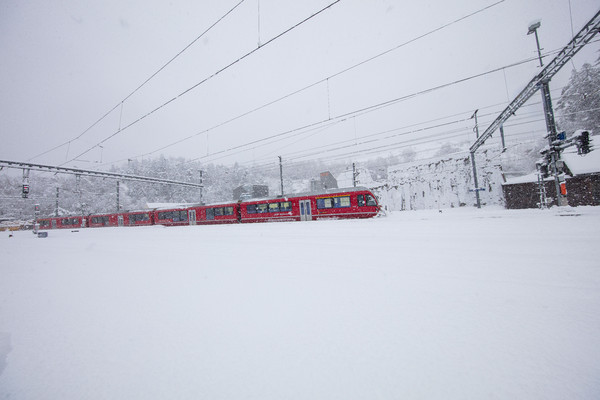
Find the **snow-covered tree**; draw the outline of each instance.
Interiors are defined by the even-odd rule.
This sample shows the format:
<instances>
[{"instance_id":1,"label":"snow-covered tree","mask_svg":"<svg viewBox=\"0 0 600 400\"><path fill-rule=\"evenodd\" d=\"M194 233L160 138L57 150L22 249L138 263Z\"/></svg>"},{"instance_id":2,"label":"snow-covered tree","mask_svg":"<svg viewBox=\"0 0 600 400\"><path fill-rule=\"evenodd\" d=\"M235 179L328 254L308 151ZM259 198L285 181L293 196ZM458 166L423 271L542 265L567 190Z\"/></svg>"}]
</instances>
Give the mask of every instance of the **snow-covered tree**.
<instances>
[{"instance_id":1,"label":"snow-covered tree","mask_svg":"<svg viewBox=\"0 0 600 400\"><path fill-rule=\"evenodd\" d=\"M560 129L568 132L572 132L578 129L598 130L600 127L600 65L593 66L587 63L581 67L579 71L573 70L568 84L563 88L560 99L557 103L557 109L559 112L558 124Z\"/></svg>"}]
</instances>

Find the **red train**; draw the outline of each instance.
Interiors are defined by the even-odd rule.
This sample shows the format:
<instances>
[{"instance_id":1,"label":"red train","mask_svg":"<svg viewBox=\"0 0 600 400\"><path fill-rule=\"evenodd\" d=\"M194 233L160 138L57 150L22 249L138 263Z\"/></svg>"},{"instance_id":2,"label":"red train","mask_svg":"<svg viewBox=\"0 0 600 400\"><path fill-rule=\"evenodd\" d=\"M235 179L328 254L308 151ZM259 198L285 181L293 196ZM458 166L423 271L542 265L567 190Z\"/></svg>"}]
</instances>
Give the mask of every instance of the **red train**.
<instances>
[{"instance_id":1,"label":"red train","mask_svg":"<svg viewBox=\"0 0 600 400\"><path fill-rule=\"evenodd\" d=\"M367 188L348 188L331 190L321 193L300 194L266 199L258 199L220 204L189 206L180 208L147 210L108 214L93 214L86 216L42 218L38 219L39 229L68 229L89 227L162 225L168 226L266 222L285 221L305 221L325 219L369 218L378 214L380 208L374 195Z\"/></svg>"}]
</instances>

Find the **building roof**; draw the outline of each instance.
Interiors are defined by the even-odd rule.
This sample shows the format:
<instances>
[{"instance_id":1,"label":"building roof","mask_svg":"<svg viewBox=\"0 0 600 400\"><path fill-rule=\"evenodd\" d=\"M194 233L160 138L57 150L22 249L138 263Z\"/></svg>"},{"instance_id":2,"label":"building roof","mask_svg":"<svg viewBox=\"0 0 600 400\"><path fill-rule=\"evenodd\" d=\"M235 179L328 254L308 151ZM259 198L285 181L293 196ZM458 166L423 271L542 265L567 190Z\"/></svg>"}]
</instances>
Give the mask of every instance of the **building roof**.
<instances>
[{"instance_id":1,"label":"building roof","mask_svg":"<svg viewBox=\"0 0 600 400\"><path fill-rule=\"evenodd\" d=\"M597 149L600 144L600 139L594 140L599 137L590 136L590 142L592 146L592 150L589 154L581 155L577 154L576 149L572 148L568 149L561 155L561 159L564 161L568 168L574 176L579 175L595 173L600 172L600 150Z\"/></svg>"},{"instance_id":2,"label":"building roof","mask_svg":"<svg viewBox=\"0 0 600 400\"><path fill-rule=\"evenodd\" d=\"M574 176L587 174L600 173L600 137L596 136L590 136L590 142L593 150L589 153L584 155L579 155L575 147L567 148L561 155L561 159L565 164L568 169ZM521 176L509 178L505 184L517 184L522 183L537 182L538 178L537 172L531 172L533 173ZM554 177L549 177L544 180L550 180Z\"/></svg>"}]
</instances>

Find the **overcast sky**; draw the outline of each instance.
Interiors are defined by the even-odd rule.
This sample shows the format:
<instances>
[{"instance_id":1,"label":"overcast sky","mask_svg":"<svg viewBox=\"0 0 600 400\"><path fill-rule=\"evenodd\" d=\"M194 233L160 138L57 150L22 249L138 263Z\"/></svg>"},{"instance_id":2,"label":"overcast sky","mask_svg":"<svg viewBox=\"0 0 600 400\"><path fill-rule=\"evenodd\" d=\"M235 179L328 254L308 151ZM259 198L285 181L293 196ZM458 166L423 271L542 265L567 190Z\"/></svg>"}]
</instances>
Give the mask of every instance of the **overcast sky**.
<instances>
[{"instance_id":1,"label":"overcast sky","mask_svg":"<svg viewBox=\"0 0 600 400\"><path fill-rule=\"evenodd\" d=\"M540 69L536 60L400 101L367 113L357 111L536 57L535 37L526 35L529 22L540 19L539 37L545 53L562 48L598 10L598 0L462 0L458 1L342 0L275 40L270 40L327 6L335 0L252 0L182 1L130 0L75 1L5 0L0 3L0 159L105 169L113 162L126 163L128 159L166 155L209 162L262 164L276 161L278 154L288 161L309 158L335 159L340 154L359 159L356 151L377 156L411 147L417 149L438 147L450 141L475 141L471 121L464 121L478 108L482 131ZM515 141L543 134L543 125L530 122L542 118L540 105L532 104L506 129ZM551 83L555 105L572 68L597 60L599 45L593 42L580 52ZM130 97L131 93L236 5L235 9ZM233 119L302 89L299 93L237 119ZM390 52L350 70L343 71L386 51ZM217 75L213 74L255 50L249 55ZM253 146L225 151L257 141ZM351 146L327 153L323 150ZM444 123L438 130L430 127Z\"/></svg>"}]
</instances>

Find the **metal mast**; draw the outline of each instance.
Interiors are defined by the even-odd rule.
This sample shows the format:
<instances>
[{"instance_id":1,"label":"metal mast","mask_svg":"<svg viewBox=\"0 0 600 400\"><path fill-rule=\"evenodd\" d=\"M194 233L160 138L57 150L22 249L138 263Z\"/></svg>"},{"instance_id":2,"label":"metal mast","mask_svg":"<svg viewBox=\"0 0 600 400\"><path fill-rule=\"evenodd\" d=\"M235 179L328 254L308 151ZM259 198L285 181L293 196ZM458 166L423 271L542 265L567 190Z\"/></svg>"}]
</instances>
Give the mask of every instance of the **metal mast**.
<instances>
[{"instance_id":1,"label":"metal mast","mask_svg":"<svg viewBox=\"0 0 600 400\"><path fill-rule=\"evenodd\" d=\"M477 182L477 175L475 163L475 153L479 147L483 145L487 139L491 137L495 131L527 101L540 89L543 91L544 109L546 116L548 132L548 138L550 145L556 138L556 130L553 117L550 116L551 110L551 105L548 84L553 76L580 50L591 41L594 36L600 31L600 10L593 17L540 73L533 78L517 96L498 116L475 142L470 148L471 157L473 162L473 167L474 181ZM540 65L542 65L541 56L539 52L539 42L535 25L530 27L530 32L536 34L536 43L538 43L538 53L540 60ZM557 185L557 202L559 202L560 196L560 190ZM555 171L555 180L558 179Z\"/></svg>"}]
</instances>

